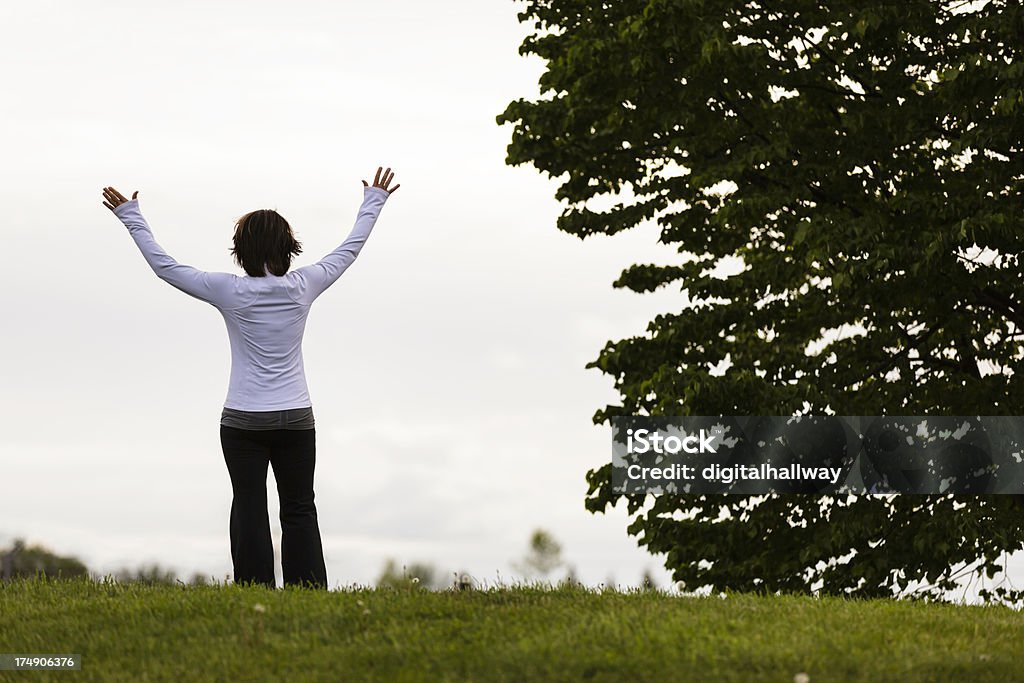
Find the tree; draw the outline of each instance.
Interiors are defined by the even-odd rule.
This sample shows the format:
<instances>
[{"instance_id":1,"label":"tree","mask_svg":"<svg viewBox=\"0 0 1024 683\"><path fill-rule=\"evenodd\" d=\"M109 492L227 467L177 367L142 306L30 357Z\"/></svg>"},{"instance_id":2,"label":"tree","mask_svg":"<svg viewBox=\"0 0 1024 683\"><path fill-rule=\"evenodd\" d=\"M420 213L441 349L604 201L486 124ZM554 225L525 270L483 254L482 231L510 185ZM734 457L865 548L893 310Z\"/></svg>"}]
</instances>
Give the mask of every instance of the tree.
<instances>
[{"instance_id":1,"label":"tree","mask_svg":"<svg viewBox=\"0 0 1024 683\"><path fill-rule=\"evenodd\" d=\"M88 575L88 570L85 564L75 556L60 556L39 545L28 546L23 538L14 539L12 547L6 550L0 549L0 579L8 579L16 577L31 577L40 573L49 577L68 578Z\"/></svg>"},{"instance_id":2,"label":"tree","mask_svg":"<svg viewBox=\"0 0 1024 683\"><path fill-rule=\"evenodd\" d=\"M770 4L740 0L529 0L518 18L535 23L519 51L546 59L540 99L512 101L496 121L514 125L506 163L529 164L562 180L555 197L570 204L556 221L559 229L579 237L614 234L651 220L676 256L669 265L638 264L625 268L613 286L643 293L674 285L686 296L679 311L656 316L643 335L608 343L588 365L611 376L622 402L596 411L598 425L617 415L1013 415L1024 401L1020 371L1024 302L1021 297L1021 224L1024 10L1018 2L991 0L976 3L909 0L898 3L804 0ZM769 497L687 495L627 498L631 533L653 553L666 553L666 566L686 589L785 591L887 596L923 581L919 594L939 596L953 586L956 568L991 578L1007 553L1024 547L1024 521L1009 496ZM587 508L596 513L616 504L608 464L588 472ZM595 210L592 200L602 194L612 207ZM1022 596L998 590L982 592L987 598Z\"/></svg>"},{"instance_id":3,"label":"tree","mask_svg":"<svg viewBox=\"0 0 1024 683\"><path fill-rule=\"evenodd\" d=\"M513 563L513 568L527 576L537 576L544 578L553 571L564 564L561 554L561 546L550 533L543 529L535 529L531 535L528 552L521 562Z\"/></svg>"},{"instance_id":4,"label":"tree","mask_svg":"<svg viewBox=\"0 0 1024 683\"><path fill-rule=\"evenodd\" d=\"M403 565L400 569L394 559L390 558L386 562L385 566L376 582L377 587L388 586L393 588L416 589L425 589L429 590L443 588L447 586L440 573L434 565L424 562L415 562L407 567Z\"/></svg>"},{"instance_id":5,"label":"tree","mask_svg":"<svg viewBox=\"0 0 1024 683\"><path fill-rule=\"evenodd\" d=\"M195 586L206 586L211 585L211 577L200 572L193 572L188 585Z\"/></svg>"},{"instance_id":6,"label":"tree","mask_svg":"<svg viewBox=\"0 0 1024 683\"><path fill-rule=\"evenodd\" d=\"M643 590L650 591L655 591L659 589L657 582L650 570L645 568L641 578L640 586Z\"/></svg>"},{"instance_id":7,"label":"tree","mask_svg":"<svg viewBox=\"0 0 1024 683\"><path fill-rule=\"evenodd\" d=\"M135 583L147 585L161 585L166 586L179 584L176 572L171 569L163 567L156 563L150 563L136 568L124 567L113 574L113 578L119 583Z\"/></svg>"}]
</instances>

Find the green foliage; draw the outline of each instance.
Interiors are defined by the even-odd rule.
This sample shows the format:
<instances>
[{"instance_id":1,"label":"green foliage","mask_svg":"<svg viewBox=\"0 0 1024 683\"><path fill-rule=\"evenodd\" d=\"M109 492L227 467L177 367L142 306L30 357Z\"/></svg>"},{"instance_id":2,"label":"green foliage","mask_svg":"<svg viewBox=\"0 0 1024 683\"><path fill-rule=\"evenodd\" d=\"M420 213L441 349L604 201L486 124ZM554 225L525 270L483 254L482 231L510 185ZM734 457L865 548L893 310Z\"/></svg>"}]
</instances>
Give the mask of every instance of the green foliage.
<instances>
[{"instance_id":1,"label":"green foliage","mask_svg":"<svg viewBox=\"0 0 1024 683\"><path fill-rule=\"evenodd\" d=\"M206 575L199 572L194 572L191 577L189 581L190 585L197 586L202 586L209 585L213 582L212 578Z\"/></svg>"},{"instance_id":2,"label":"green foliage","mask_svg":"<svg viewBox=\"0 0 1024 683\"><path fill-rule=\"evenodd\" d=\"M553 571L566 563L562 558L562 547L550 533L543 529L535 529L531 535L528 552L521 562L513 563L514 568L528 577L545 577Z\"/></svg>"},{"instance_id":3,"label":"green foliage","mask_svg":"<svg viewBox=\"0 0 1024 683\"><path fill-rule=\"evenodd\" d=\"M122 568L112 576L118 583L139 583L149 585L174 585L179 582L175 571L161 566L157 562L135 568ZM197 580L197 575L193 575L193 581Z\"/></svg>"},{"instance_id":4,"label":"green foliage","mask_svg":"<svg viewBox=\"0 0 1024 683\"><path fill-rule=\"evenodd\" d=\"M428 563L417 562L399 568L395 559L389 558L386 562L385 566L376 582L377 587L388 587L407 590L425 590L445 588L447 584L436 567Z\"/></svg>"},{"instance_id":5,"label":"green foliage","mask_svg":"<svg viewBox=\"0 0 1024 683\"><path fill-rule=\"evenodd\" d=\"M658 590L658 586L656 581L649 569L645 569L641 579L641 588L645 590Z\"/></svg>"},{"instance_id":6,"label":"green foliage","mask_svg":"<svg viewBox=\"0 0 1024 683\"><path fill-rule=\"evenodd\" d=\"M55 578L89 577L89 571L86 565L76 557L58 555L39 545L27 546L24 539L16 539L9 550L0 549L0 578L7 579L19 577L31 577L37 574ZM109 578L120 583L138 583L152 585L170 585L181 584L173 570L164 568L154 563L134 568L124 567L110 574ZM210 581L205 575L195 572L190 579L191 585L207 585Z\"/></svg>"},{"instance_id":7,"label":"green foliage","mask_svg":"<svg viewBox=\"0 0 1024 683\"><path fill-rule=\"evenodd\" d=\"M0 579L8 579L18 577L29 577L38 574L58 578L67 578L88 575L87 566L75 557L58 555L39 545L28 546L24 539L15 539L10 549L0 549Z\"/></svg>"},{"instance_id":8,"label":"green foliage","mask_svg":"<svg viewBox=\"0 0 1024 683\"><path fill-rule=\"evenodd\" d=\"M642 293L675 285L687 296L681 310L656 316L644 335L608 343L588 366L611 375L622 400L595 413L596 424L616 415L844 414L849 415L1011 415L1024 403L1024 383L1019 381L1024 304L1021 300L1022 99L1024 7L1006 0L977 3L910 0L898 3L793 0L770 4L726 0L528 0L519 20L536 22L519 50L547 60L538 101L512 101L497 122L514 124L507 163L528 163L562 181L555 197L569 202L556 227L577 236L611 235L651 220L678 257L672 265L637 264L625 269L613 285ZM653 553L665 553L667 566L686 587L888 596L920 581L919 594L942 596L956 568L977 566L977 574L997 572L1006 553L1024 547L1024 519L1009 497L895 496L835 500L806 497L629 497L630 531ZM603 511L616 503L608 465L589 472L588 510ZM612 207L596 211L587 203L602 194L612 199ZM715 267L733 261L743 264L732 276ZM996 591L989 596L1018 600L1022 594Z\"/></svg>"}]
</instances>

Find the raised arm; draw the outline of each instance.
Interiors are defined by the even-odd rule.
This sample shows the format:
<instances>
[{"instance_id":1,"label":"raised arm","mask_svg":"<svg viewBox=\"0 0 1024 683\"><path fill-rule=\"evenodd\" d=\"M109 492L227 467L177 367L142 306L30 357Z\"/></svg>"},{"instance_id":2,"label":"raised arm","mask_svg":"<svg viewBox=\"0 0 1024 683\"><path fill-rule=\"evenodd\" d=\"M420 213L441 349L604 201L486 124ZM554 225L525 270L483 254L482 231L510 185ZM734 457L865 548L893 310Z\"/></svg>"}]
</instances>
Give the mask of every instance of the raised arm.
<instances>
[{"instance_id":1,"label":"raised arm","mask_svg":"<svg viewBox=\"0 0 1024 683\"><path fill-rule=\"evenodd\" d=\"M236 276L229 273L202 271L191 266L180 264L157 243L148 224L142 215L138 203L136 191L130 201L113 188L104 188L104 203L127 228L143 256L158 277L180 290L196 298L221 308L231 308Z\"/></svg>"},{"instance_id":2,"label":"raised arm","mask_svg":"<svg viewBox=\"0 0 1024 683\"><path fill-rule=\"evenodd\" d=\"M338 279L343 272L354 262L369 236L381 210L387 199L400 185L396 185L389 190L388 187L394 177L389 168L381 174L382 169L378 168L373 186L368 185L364 180L364 198L357 215L354 227L346 238L339 246L316 263L296 269L294 273L302 282L302 301L309 304Z\"/></svg>"}]
</instances>

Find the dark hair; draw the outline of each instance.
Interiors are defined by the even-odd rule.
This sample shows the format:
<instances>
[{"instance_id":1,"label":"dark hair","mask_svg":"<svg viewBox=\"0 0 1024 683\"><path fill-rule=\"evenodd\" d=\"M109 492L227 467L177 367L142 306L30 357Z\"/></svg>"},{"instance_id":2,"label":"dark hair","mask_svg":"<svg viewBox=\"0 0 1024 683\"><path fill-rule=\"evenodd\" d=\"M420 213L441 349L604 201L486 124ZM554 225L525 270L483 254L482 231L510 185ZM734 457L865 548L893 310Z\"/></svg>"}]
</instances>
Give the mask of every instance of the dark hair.
<instances>
[{"instance_id":1,"label":"dark hair","mask_svg":"<svg viewBox=\"0 0 1024 683\"><path fill-rule=\"evenodd\" d=\"M245 214L236 222L233 240L234 245L230 252L249 276L262 277L269 273L280 277L287 273L293 256L302 252L302 246L294 237L289 223L274 210L262 209Z\"/></svg>"}]
</instances>

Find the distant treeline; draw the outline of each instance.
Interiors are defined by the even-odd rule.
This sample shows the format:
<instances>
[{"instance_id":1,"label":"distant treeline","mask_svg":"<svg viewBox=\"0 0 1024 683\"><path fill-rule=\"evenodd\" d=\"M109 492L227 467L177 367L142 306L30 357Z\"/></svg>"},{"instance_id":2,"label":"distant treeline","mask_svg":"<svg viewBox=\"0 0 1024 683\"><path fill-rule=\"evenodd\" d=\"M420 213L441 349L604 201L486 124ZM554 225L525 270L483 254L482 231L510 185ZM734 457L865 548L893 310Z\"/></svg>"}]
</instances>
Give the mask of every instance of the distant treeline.
<instances>
[{"instance_id":1,"label":"distant treeline","mask_svg":"<svg viewBox=\"0 0 1024 683\"><path fill-rule=\"evenodd\" d=\"M0 580L9 580L20 577L32 577L40 574L56 578L60 577L67 578L83 576L97 576L79 558L72 556L61 556L40 545L27 545L24 539L19 538L8 548L0 549ZM120 583L134 582L152 584L172 585L180 582L175 572L154 563L136 568L123 568L108 575ZM196 572L187 583L194 585L204 585L210 583L209 578Z\"/></svg>"},{"instance_id":2,"label":"distant treeline","mask_svg":"<svg viewBox=\"0 0 1024 683\"><path fill-rule=\"evenodd\" d=\"M110 577L119 583L139 583L153 585L209 585L217 582L213 577L195 571L187 582L179 578L175 571L154 563L132 568L125 567L115 572L93 572L77 557L59 555L40 545L27 545L24 539L19 538L8 548L0 548L0 580L5 581L20 577L33 577L40 574L53 578L89 576L97 580ZM478 587L480 582L467 571L445 571L428 562L416 561L401 565L395 560L389 557L375 582L377 587L420 590L444 590L452 588L462 590ZM562 546L547 530L537 528L530 536L526 555L519 561L512 561L513 568L528 579L551 581L557 584L578 584L575 568L562 557ZM646 589L658 589L650 570L644 572L640 586ZM605 585L612 588L618 584L609 576ZM561 570L566 572L563 578L552 575ZM224 576L222 582L227 583L230 577Z\"/></svg>"}]
</instances>

